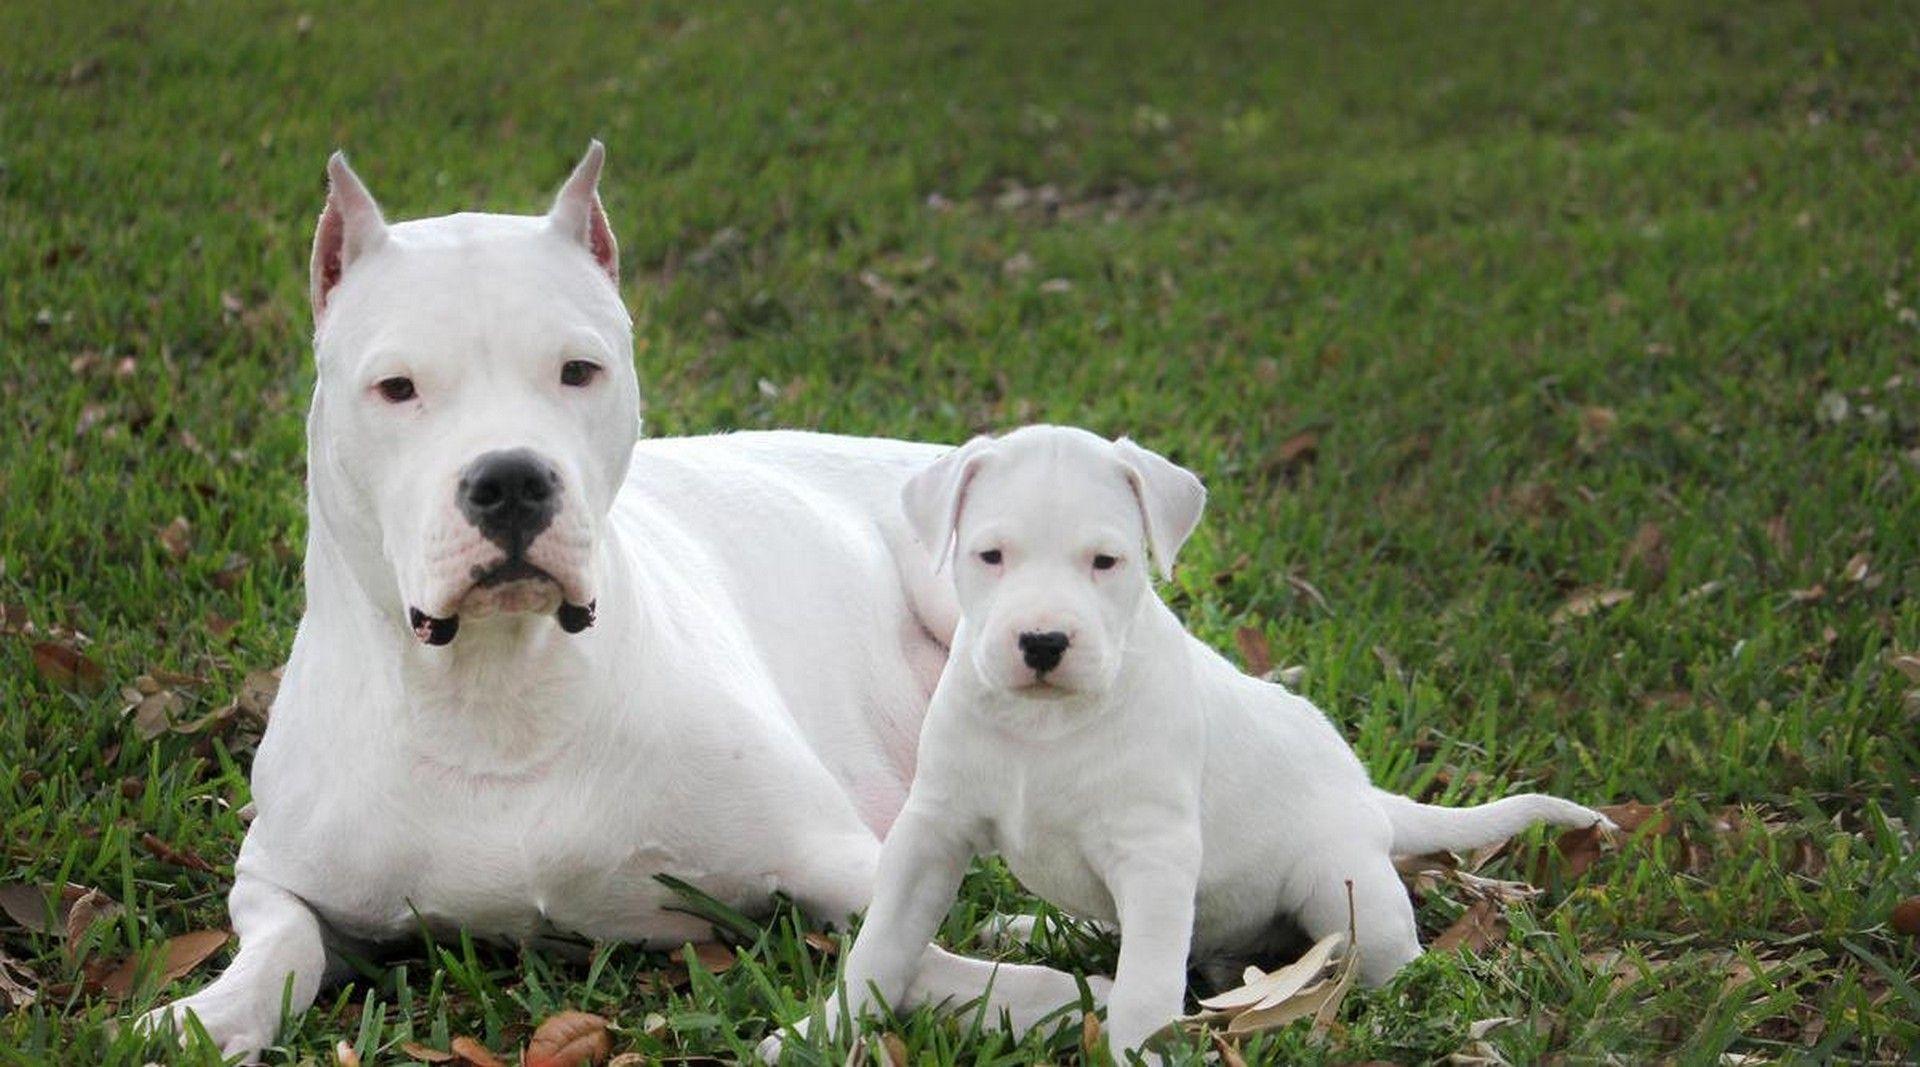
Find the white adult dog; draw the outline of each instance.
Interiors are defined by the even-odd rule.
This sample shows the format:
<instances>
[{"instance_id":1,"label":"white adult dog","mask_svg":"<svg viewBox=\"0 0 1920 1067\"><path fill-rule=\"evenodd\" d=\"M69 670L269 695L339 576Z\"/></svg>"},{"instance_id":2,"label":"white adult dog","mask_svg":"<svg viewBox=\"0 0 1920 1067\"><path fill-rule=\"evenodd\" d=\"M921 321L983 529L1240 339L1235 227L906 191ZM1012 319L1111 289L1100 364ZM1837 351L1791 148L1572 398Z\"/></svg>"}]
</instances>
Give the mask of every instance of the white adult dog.
<instances>
[{"instance_id":1,"label":"white adult dog","mask_svg":"<svg viewBox=\"0 0 1920 1067\"><path fill-rule=\"evenodd\" d=\"M1314 706L1283 688L1247 676L1187 632L1150 586L1149 561L1165 573L1200 517L1206 491L1193 474L1126 440L1111 443L1082 430L1032 426L997 440L980 438L934 463L904 488L905 509L925 546L952 564L963 615L922 736L918 775L883 850L874 903L846 962L843 988L852 1014L905 992L972 856L997 850L1027 887L1070 913L1119 928L1121 957L1108 1002L1110 1047L1121 1057L1180 1014L1189 959L1255 953L1291 917L1314 939L1349 928L1349 881L1361 978L1380 984L1420 953L1412 908L1390 856L1477 846L1504 838L1537 820L1573 827L1607 822L1601 814L1563 799L1530 793L1463 810L1426 805L1377 789L1347 743Z\"/></svg>"},{"instance_id":2,"label":"white adult dog","mask_svg":"<svg viewBox=\"0 0 1920 1067\"><path fill-rule=\"evenodd\" d=\"M329 161L330 191L314 240L311 281L318 377L309 419L309 517L305 612L251 779L257 814L241 847L229 904L239 952L215 983L141 1020L162 1029L194 1014L226 1054L252 1056L274 1041L284 1006L300 1013L339 964L336 951L411 938L419 924L519 942L554 933L673 946L707 935L653 876L667 871L738 907L763 910L776 890L832 922L867 906L882 836L907 795L925 704L944 660L957 609L898 510L902 485L944 451L931 445L788 433L642 442L630 320L618 292L616 246L596 189L604 153L595 142L543 217L461 214L391 225L340 155ZM932 1001L991 993L990 1008L1024 1026L1079 996L1072 978L1040 967L995 967L928 948L916 994Z\"/></svg>"}]
</instances>

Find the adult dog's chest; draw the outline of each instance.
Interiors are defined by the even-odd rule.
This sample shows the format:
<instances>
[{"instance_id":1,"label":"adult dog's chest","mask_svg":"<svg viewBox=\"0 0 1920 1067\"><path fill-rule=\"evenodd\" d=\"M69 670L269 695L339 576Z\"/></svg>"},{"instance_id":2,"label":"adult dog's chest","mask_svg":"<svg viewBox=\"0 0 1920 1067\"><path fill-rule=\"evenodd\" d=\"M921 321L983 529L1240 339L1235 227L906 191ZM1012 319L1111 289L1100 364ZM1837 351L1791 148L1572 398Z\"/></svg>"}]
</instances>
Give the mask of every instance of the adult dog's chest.
<instances>
[{"instance_id":1,"label":"adult dog's chest","mask_svg":"<svg viewBox=\"0 0 1920 1067\"><path fill-rule=\"evenodd\" d=\"M672 943L704 932L681 915L664 910L673 896L654 876L671 872L710 885L670 833L648 834L644 814L611 799L618 793L563 775L497 782L419 768L411 780L362 799L328 802L300 843L309 852L299 892L335 927L354 937L376 942L407 936L422 925L437 930L461 929L482 937L518 941L554 936ZM721 894L737 887L713 886Z\"/></svg>"}]
</instances>

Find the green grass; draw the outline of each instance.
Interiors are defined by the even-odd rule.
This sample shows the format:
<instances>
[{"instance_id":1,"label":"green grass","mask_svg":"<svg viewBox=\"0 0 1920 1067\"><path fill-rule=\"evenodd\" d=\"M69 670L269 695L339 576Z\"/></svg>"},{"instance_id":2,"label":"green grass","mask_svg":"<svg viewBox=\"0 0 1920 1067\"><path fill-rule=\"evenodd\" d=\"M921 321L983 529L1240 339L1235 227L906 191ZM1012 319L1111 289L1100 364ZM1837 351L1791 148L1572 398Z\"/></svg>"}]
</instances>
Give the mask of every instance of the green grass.
<instances>
[{"instance_id":1,"label":"green grass","mask_svg":"<svg viewBox=\"0 0 1920 1067\"><path fill-rule=\"evenodd\" d=\"M1596 801L1672 799L1679 836L1633 843L1577 877L1536 837L1490 867L1547 888L1486 957L1428 956L1388 990L1351 999L1331 1035L1285 1034L1248 1050L1271 1061L1433 1060L1468 1047L1473 1021L1518 1016L1483 1039L1508 1059L1903 1058L1920 1046L1920 944L1888 925L1893 905L1916 892L1920 701L1890 661L1920 648L1920 136L1920 14L1897 4L1324 4L544 5L480 12L426 5L46 4L0 6L0 596L13 620L83 632L110 685L89 696L36 671L28 635L0 634L0 882L97 885L128 907L72 956L56 938L0 926L0 946L42 991L37 1005L0 1016L0 1062L143 1062L110 1022L134 1009L85 991L84 966L223 919L252 733L140 738L114 691L154 668L199 675L190 713L225 704L247 673L281 661L300 613L303 403L311 382L304 268L325 154L344 145L393 216L542 208L590 134L609 142L606 202L619 232L653 434L781 425L940 439L1047 418L1138 437L1203 474L1213 505L1168 594L1199 634L1225 649L1254 626L1388 786L1462 802L1534 786ZM463 944L420 945L335 991L285 1033L287 1060L326 1056L341 1038L388 1063L398 1041L472 1033L508 1049L551 1009L577 1006L619 1019L616 1050L734 1060L822 981L790 914L744 938L746 963L673 994L647 991L662 957L606 946L587 963ZM898 1024L913 1054L976 1063L1076 1057L1079 1030L1017 1046L928 1014ZM963 940L973 914L1032 905L992 866L976 873L948 931ZM1595 587L1631 590L1628 602L1556 623L1569 597ZM1111 945L1060 944L1039 955L1065 967L1111 962ZM148 832L215 869L182 868L140 844ZM1464 905L1442 892L1420 909L1431 934ZM177 559L157 533L180 516L191 534ZM1283 442L1310 430L1318 449L1289 463ZM1660 549L1628 551L1649 523Z\"/></svg>"}]
</instances>

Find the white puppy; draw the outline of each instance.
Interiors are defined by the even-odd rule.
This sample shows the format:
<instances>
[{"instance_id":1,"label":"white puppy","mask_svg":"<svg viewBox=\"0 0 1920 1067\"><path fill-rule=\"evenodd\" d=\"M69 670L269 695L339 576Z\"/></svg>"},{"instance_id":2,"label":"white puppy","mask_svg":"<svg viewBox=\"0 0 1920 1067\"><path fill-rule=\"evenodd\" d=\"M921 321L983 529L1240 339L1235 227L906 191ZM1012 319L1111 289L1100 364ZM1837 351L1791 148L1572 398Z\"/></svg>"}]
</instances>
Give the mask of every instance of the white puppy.
<instances>
[{"instance_id":1,"label":"white puppy","mask_svg":"<svg viewBox=\"0 0 1920 1067\"><path fill-rule=\"evenodd\" d=\"M1389 857L1496 842L1535 821L1582 827L1606 821L1599 813L1565 800L1532 793L1465 810L1429 806L1376 789L1348 745L1314 706L1281 687L1246 676L1186 630L1150 588L1149 561L1164 575L1200 516L1206 491L1193 474L1124 439L1113 443L1081 430L1043 426L972 442L940 459L903 489L907 515L937 560L951 559L962 615L951 656L933 699L908 800L883 847L873 904L845 966L844 987L854 1017L878 995L891 1002L906 990L972 856L997 850L1027 887L1070 913L1119 928L1122 950L1109 1004L1110 1045L1119 1058L1181 1014L1188 959L1258 951L1291 918L1316 938L1348 929L1350 881L1362 980L1381 984L1420 952L1412 908Z\"/></svg>"}]
</instances>

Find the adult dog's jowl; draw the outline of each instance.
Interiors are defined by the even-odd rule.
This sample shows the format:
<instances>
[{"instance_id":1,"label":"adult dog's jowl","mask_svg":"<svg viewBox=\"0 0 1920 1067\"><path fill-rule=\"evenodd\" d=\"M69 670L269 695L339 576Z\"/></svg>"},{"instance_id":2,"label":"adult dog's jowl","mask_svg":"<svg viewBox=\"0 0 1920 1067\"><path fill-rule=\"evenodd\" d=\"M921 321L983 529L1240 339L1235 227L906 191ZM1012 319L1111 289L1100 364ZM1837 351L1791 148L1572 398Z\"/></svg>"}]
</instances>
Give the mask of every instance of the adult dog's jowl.
<instances>
[{"instance_id":1,"label":"adult dog's jowl","mask_svg":"<svg viewBox=\"0 0 1920 1067\"><path fill-rule=\"evenodd\" d=\"M309 419L309 514L305 612L251 779L257 814L241 849L229 904L239 952L218 981L143 1020L161 1027L192 1011L227 1054L253 1055L274 1040L284 1006L304 1011L345 950L411 938L419 924L521 942L554 933L673 946L706 936L704 925L674 911L655 874L670 873L747 910L782 890L819 917L837 922L868 904L879 841L905 799L922 719L957 612L899 511L902 484L943 450L926 445L786 432L642 442L629 318L618 292L616 244L596 189L604 153L594 143L545 216L464 214L391 224L341 156L329 162L330 193L314 239L311 288L318 378ZM929 948L916 997L970 999L991 988L992 1008L1023 1026L1077 997L1077 984L1058 971L972 962Z\"/></svg>"}]
</instances>

